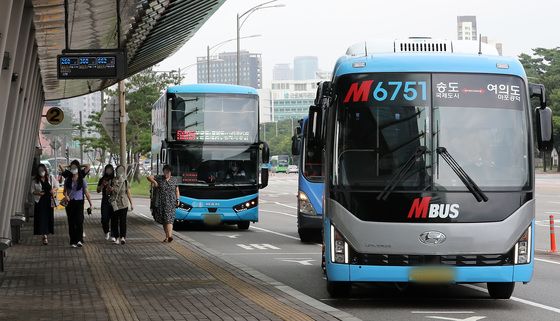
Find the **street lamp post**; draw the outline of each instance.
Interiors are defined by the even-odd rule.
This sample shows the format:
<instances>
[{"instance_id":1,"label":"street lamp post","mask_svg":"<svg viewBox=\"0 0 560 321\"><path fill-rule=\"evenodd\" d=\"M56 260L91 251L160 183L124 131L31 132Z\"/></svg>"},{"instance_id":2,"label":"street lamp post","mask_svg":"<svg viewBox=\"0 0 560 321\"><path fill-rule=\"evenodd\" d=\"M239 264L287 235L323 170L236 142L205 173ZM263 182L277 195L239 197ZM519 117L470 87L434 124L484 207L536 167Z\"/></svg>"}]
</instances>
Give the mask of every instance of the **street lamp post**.
<instances>
[{"instance_id":1,"label":"street lamp post","mask_svg":"<svg viewBox=\"0 0 560 321\"><path fill-rule=\"evenodd\" d=\"M272 0L260 4L254 7L253 7L241 14L237 13L236 27L237 25L236 32L237 45L236 58L236 84L239 85L240 83L240 31L243 25L251 14L256 11L263 9L281 7L286 6L282 4L274 5L269 5L279 0ZM244 17L243 21L239 21L243 18Z\"/></svg>"}]
</instances>

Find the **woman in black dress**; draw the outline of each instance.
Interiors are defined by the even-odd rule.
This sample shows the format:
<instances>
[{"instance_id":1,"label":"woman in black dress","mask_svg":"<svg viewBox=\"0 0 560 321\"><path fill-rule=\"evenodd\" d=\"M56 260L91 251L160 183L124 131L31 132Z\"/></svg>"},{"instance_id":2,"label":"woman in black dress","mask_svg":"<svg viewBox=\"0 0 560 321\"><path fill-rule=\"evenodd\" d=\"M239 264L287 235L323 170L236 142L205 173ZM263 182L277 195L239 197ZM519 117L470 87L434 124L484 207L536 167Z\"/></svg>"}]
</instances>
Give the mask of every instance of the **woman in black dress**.
<instances>
[{"instance_id":1,"label":"woman in black dress","mask_svg":"<svg viewBox=\"0 0 560 321\"><path fill-rule=\"evenodd\" d=\"M176 179L172 175L172 169L168 164L163 167L163 175L159 176L150 176L146 178L152 183L152 187L155 188L155 203L152 209L152 214L156 222L163 225L165 236L164 242L169 242L173 241L173 225L175 218L175 214L176 208L179 204L179 190Z\"/></svg>"},{"instance_id":2,"label":"woman in black dress","mask_svg":"<svg viewBox=\"0 0 560 321\"><path fill-rule=\"evenodd\" d=\"M109 164L105 166L104 171L103 177L99 181L97 187L97 193L102 192L101 209L101 219L102 227L106 240L108 240L112 237L113 243L116 239L114 234L110 232L110 221L113 214L113 210L109 200L109 194L108 190L112 183L115 177L113 165Z\"/></svg>"},{"instance_id":3,"label":"woman in black dress","mask_svg":"<svg viewBox=\"0 0 560 321\"><path fill-rule=\"evenodd\" d=\"M37 168L37 175L33 180L31 186L31 192L34 198L34 235L42 235L42 243L46 246L48 243L47 234L54 234L54 207L56 207L56 196L59 185L57 180L51 175L50 176L45 165L41 164Z\"/></svg>"}]
</instances>

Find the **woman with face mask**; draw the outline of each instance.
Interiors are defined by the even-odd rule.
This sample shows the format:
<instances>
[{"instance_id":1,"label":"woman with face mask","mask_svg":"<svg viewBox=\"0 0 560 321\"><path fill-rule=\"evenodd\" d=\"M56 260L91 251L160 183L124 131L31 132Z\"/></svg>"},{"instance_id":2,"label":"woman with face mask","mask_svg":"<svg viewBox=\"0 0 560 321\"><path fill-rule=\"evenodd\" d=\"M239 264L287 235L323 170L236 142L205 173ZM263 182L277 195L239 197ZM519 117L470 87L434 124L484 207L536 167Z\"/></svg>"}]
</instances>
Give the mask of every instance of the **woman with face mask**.
<instances>
[{"instance_id":1,"label":"woman with face mask","mask_svg":"<svg viewBox=\"0 0 560 321\"><path fill-rule=\"evenodd\" d=\"M47 234L54 234L54 207L56 207L56 196L59 185L57 180L51 175L50 176L45 165L41 164L37 168L37 175L33 180L31 186L31 192L34 197L34 235L42 235L42 241L43 245L48 245Z\"/></svg>"},{"instance_id":2,"label":"woman with face mask","mask_svg":"<svg viewBox=\"0 0 560 321\"><path fill-rule=\"evenodd\" d=\"M110 233L110 219L113 214L113 210L109 198L110 194L109 194L108 190L111 185L113 180L115 178L113 165L109 164L105 166L103 175L99 181L97 187L97 193L102 193L101 208L101 221L103 232L105 235L105 239L108 240L112 237L113 243L116 239L116 237Z\"/></svg>"},{"instance_id":3,"label":"woman with face mask","mask_svg":"<svg viewBox=\"0 0 560 321\"><path fill-rule=\"evenodd\" d=\"M130 210L133 211L132 199L130 194L130 190L128 182L126 179L126 173L124 165L119 165L116 169L116 176L113 180L109 188L110 194L110 201L113 212L111 219L111 230L112 234L115 239L114 243L123 245L126 243L127 223L127 213L130 205Z\"/></svg>"},{"instance_id":4,"label":"woman with face mask","mask_svg":"<svg viewBox=\"0 0 560 321\"><path fill-rule=\"evenodd\" d=\"M87 186L88 188L87 182L80 173L79 164L73 163L70 168L71 176L65 180L64 189L64 199L67 203L66 210L68 221L70 241L70 245L75 248L84 246L83 245L84 202L86 197L88 199L90 209L92 206L91 198Z\"/></svg>"},{"instance_id":5,"label":"woman with face mask","mask_svg":"<svg viewBox=\"0 0 560 321\"><path fill-rule=\"evenodd\" d=\"M152 183L152 187L155 188L155 193L157 193L152 215L153 215L156 222L163 225L165 236L164 242L169 242L173 241L173 224L175 219L175 215L176 208L179 204L179 190L176 179L171 174L173 169L168 165L163 166L163 175L159 176L150 176L146 178Z\"/></svg>"}]
</instances>

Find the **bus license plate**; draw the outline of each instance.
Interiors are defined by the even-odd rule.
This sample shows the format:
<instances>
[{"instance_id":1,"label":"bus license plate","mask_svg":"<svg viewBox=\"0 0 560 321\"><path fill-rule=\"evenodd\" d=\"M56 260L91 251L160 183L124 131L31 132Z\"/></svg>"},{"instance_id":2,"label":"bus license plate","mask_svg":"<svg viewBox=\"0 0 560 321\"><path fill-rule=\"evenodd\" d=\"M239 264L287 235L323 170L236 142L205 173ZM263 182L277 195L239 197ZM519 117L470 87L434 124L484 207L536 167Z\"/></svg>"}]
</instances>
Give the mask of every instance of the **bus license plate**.
<instances>
[{"instance_id":1,"label":"bus license plate","mask_svg":"<svg viewBox=\"0 0 560 321\"><path fill-rule=\"evenodd\" d=\"M203 215L203 222L207 225L217 225L221 223L222 221L222 215L220 214L215 214L209 213Z\"/></svg>"},{"instance_id":2,"label":"bus license plate","mask_svg":"<svg viewBox=\"0 0 560 321\"><path fill-rule=\"evenodd\" d=\"M412 268L409 273L409 279L411 282L428 283L452 283L455 279L455 273L454 269L447 267L418 267L416 268Z\"/></svg>"}]
</instances>

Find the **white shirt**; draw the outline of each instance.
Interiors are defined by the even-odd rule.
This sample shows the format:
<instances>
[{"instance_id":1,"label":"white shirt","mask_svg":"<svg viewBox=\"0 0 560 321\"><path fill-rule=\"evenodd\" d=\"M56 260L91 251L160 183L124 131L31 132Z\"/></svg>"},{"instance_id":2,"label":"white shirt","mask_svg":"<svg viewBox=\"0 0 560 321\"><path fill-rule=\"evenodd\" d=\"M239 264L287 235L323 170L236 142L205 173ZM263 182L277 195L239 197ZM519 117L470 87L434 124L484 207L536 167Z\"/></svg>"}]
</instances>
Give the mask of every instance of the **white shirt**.
<instances>
[{"instance_id":1,"label":"white shirt","mask_svg":"<svg viewBox=\"0 0 560 321\"><path fill-rule=\"evenodd\" d=\"M34 198L35 203L39 202L41 196L39 195L34 194L34 193L43 191L42 187L41 182L37 182L34 177L31 183L31 192ZM54 190L54 188L59 188L59 184L57 180L55 179L53 175L49 175L49 182Z\"/></svg>"}]
</instances>

